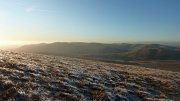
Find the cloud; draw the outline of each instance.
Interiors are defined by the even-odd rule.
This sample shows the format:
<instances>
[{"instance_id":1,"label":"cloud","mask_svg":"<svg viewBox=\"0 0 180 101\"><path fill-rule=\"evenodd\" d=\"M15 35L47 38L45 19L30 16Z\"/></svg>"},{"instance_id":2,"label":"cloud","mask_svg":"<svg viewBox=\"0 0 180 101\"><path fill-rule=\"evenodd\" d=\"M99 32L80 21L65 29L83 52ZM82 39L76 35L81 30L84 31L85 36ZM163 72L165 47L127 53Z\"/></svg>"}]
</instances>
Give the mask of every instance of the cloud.
<instances>
[{"instance_id":1,"label":"cloud","mask_svg":"<svg viewBox=\"0 0 180 101\"><path fill-rule=\"evenodd\" d=\"M31 6L27 7L27 9L26 7L25 12L29 13L35 11L35 7Z\"/></svg>"}]
</instances>

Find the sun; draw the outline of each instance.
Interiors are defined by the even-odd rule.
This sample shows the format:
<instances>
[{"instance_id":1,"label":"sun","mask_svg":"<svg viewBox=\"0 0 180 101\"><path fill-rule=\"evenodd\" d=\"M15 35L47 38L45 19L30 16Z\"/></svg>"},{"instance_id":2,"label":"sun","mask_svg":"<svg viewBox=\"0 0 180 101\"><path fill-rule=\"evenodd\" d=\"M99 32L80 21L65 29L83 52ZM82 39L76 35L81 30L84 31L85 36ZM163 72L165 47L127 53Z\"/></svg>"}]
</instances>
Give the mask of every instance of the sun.
<instances>
[{"instance_id":1,"label":"sun","mask_svg":"<svg viewBox=\"0 0 180 101\"><path fill-rule=\"evenodd\" d=\"M0 45L4 45L2 46L6 45L10 45L11 43L9 41L0 39Z\"/></svg>"},{"instance_id":2,"label":"sun","mask_svg":"<svg viewBox=\"0 0 180 101\"><path fill-rule=\"evenodd\" d=\"M0 40L0 45L4 45L5 43L5 41L1 39Z\"/></svg>"},{"instance_id":3,"label":"sun","mask_svg":"<svg viewBox=\"0 0 180 101\"><path fill-rule=\"evenodd\" d=\"M27 44L33 44L35 42L28 41L14 40L8 40L0 39L0 46L19 46Z\"/></svg>"},{"instance_id":4,"label":"sun","mask_svg":"<svg viewBox=\"0 0 180 101\"><path fill-rule=\"evenodd\" d=\"M0 25L0 46L8 44L7 43L7 41L5 39L6 36L3 34L1 33L4 33L3 28L2 29Z\"/></svg>"},{"instance_id":5,"label":"sun","mask_svg":"<svg viewBox=\"0 0 180 101\"><path fill-rule=\"evenodd\" d=\"M3 34L2 35L0 31L0 46L6 46L19 45L23 44L24 42L19 40L15 40L11 39L12 38L7 39L7 36Z\"/></svg>"},{"instance_id":6,"label":"sun","mask_svg":"<svg viewBox=\"0 0 180 101\"><path fill-rule=\"evenodd\" d=\"M11 36L12 35L8 33L4 30L3 29L2 27L1 29L1 26L0 27L1 30L0 31L0 46L7 46L19 44L20 43L16 40L14 40L15 38L13 40L13 35Z\"/></svg>"}]
</instances>

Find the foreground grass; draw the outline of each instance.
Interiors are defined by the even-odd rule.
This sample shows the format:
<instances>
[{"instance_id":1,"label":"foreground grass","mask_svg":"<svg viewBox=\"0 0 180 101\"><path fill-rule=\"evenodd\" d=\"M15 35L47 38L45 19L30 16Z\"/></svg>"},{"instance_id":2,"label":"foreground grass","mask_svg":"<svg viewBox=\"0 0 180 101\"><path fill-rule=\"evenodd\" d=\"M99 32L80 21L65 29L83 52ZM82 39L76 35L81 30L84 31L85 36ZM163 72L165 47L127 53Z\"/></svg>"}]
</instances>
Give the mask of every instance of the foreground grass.
<instances>
[{"instance_id":1,"label":"foreground grass","mask_svg":"<svg viewBox=\"0 0 180 101\"><path fill-rule=\"evenodd\" d=\"M138 66L106 63L102 62L98 62L80 59L60 57L44 55L35 54L17 53L4 51L0 51L0 100L10 100L25 101L31 100L42 101L46 100L75 101L139 101L143 100L148 101L174 100L179 100L180 92L180 73L176 72L165 71L163 70L146 68Z\"/></svg>"}]
</instances>

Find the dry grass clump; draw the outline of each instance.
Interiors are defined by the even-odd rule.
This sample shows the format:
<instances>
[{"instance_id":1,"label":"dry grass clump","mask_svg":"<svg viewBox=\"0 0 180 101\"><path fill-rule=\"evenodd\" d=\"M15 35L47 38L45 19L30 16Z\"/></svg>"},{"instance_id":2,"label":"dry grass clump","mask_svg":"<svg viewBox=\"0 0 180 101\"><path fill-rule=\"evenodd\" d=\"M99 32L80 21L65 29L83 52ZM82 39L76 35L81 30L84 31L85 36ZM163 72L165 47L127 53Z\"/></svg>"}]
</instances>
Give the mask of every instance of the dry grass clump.
<instances>
[{"instance_id":1,"label":"dry grass clump","mask_svg":"<svg viewBox=\"0 0 180 101\"><path fill-rule=\"evenodd\" d=\"M74 94L63 92L57 92L55 95L55 99L62 101L79 101L80 97Z\"/></svg>"},{"instance_id":2,"label":"dry grass clump","mask_svg":"<svg viewBox=\"0 0 180 101\"><path fill-rule=\"evenodd\" d=\"M91 93L92 99L94 101L101 101L105 95L105 91L104 91L103 87L97 86L93 86L91 89L90 95Z\"/></svg>"}]
</instances>

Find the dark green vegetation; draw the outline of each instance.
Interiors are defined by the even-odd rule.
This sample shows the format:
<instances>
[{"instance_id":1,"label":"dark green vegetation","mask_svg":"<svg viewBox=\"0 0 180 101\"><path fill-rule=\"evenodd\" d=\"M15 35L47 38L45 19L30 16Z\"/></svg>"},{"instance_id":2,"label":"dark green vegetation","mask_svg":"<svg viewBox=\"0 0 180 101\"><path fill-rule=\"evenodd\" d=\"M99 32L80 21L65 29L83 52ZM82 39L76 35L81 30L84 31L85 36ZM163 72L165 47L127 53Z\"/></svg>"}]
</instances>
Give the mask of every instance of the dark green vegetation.
<instances>
[{"instance_id":1,"label":"dark green vegetation","mask_svg":"<svg viewBox=\"0 0 180 101\"><path fill-rule=\"evenodd\" d=\"M17 51L31 52L36 53L48 54L53 55L57 55L73 57L84 58L88 59L105 60L115 61L130 60L180 60L180 48L178 47L167 46L163 45L155 44L125 44L127 43L121 44L111 44L91 43L83 43L77 42L71 43L57 42L55 43L47 44L43 44L27 45L19 48Z\"/></svg>"}]
</instances>

